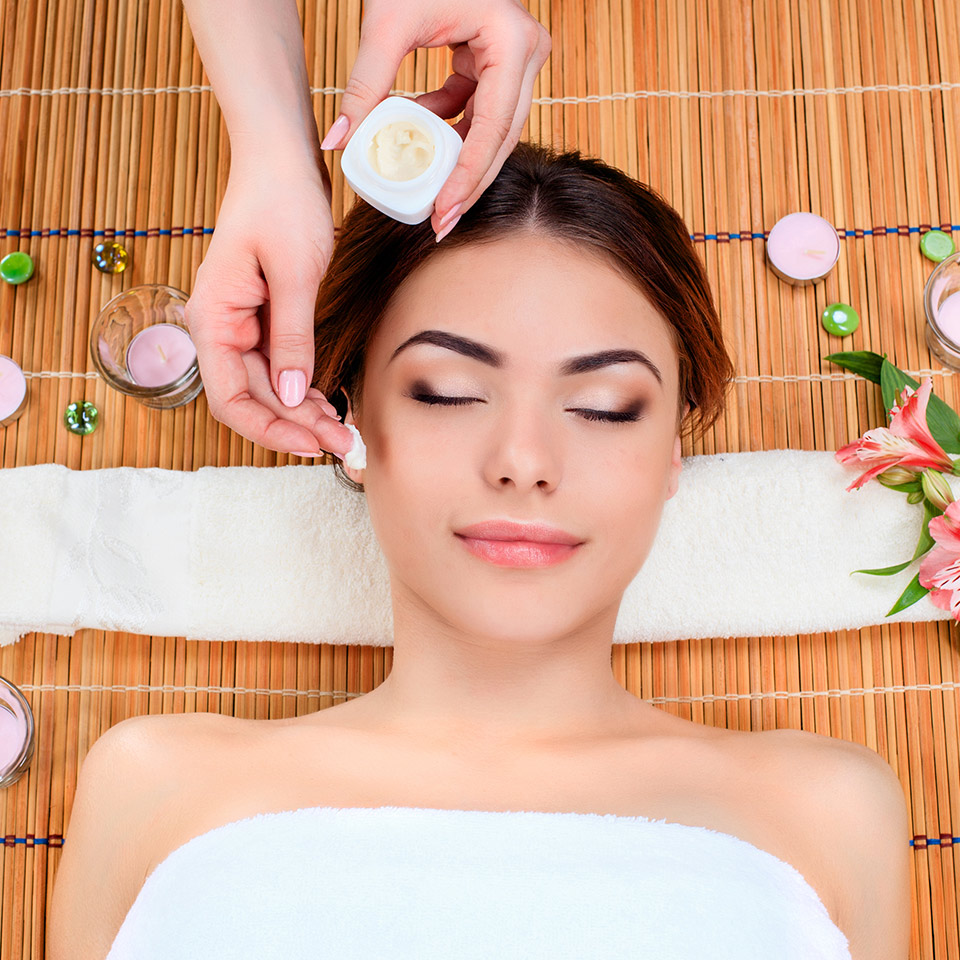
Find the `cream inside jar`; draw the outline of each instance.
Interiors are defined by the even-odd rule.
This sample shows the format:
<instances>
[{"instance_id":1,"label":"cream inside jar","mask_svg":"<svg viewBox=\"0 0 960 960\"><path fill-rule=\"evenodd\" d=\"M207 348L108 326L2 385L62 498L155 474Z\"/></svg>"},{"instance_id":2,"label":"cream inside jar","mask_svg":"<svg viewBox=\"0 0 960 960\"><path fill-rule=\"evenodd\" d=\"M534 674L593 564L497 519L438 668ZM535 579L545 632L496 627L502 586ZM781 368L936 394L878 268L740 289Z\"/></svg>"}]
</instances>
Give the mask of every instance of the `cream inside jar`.
<instances>
[{"instance_id":1,"label":"cream inside jar","mask_svg":"<svg viewBox=\"0 0 960 960\"><path fill-rule=\"evenodd\" d=\"M432 164L437 149L432 135L419 125L408 120L397 120L386 123L374 135L366 153L372 170L386 179L397 181L407 181L423 174Z\"/></svg>"}]
</instances>

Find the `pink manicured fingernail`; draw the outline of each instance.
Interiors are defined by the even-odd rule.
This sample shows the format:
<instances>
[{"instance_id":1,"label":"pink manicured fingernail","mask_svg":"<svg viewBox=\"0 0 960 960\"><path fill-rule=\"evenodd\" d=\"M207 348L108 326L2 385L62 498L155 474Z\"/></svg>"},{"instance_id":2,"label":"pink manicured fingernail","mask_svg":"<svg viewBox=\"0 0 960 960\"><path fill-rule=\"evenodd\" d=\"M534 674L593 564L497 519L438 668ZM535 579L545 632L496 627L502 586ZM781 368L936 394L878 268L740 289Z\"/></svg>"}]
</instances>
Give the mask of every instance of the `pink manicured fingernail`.
<instances>
[{"instance_id":1,"label":"pink manicured fingernail","mask_svg":"<svg viewBox=\"0 0 960 960\"><path fill-rule=\"evenodd\" d=\"M279 377L279 388L280 398L285 405L292 407L298 406L304 399L306 387L306 374L301 370L283 370Z\"/></svg>"},{"instance_id":2,"label":"pink manicured fingernail","mask_svg":"<svg viewBox=\"0 0 960 960\"><path fill-rule=\"evenodd\" d=\"M321 143L321 149L324 150L336 149L349 127L349 118L345 115L341 114L332 125Z\"/></svg>"},{"instance_id":3,"label":"pink manicured fingernail","mask_svg":"<svg viewBox=\"0 0 960 960\"><path fill-rule=\"evenodd\" d=\"M439 243L455 226L461 217L459 215L454 219L436 235L436 242Z\"/></svg>"},{"instance_id":4,"label":"pink manicured fingernail","mask_svg":"<svg viewBox=\"0 0 960 960\"><path fill-rule=\"evenodd\" d=\"M462 206L462 202L459 202L448 210L441 219L438 225L441 230L452 217L456 215Z\"/></svg>"},{"instance_id":5,"label":"pink manicured fingernail","mask_svg":"<svg viewBox=\"0 0 960 960\"><path fill-rule=\"evenodd\" d=\"M320 456L322 454L319 452L305 452L291 451L289 455L292 455L310 458L315 458Z\"/></svg>"}]
</instances>

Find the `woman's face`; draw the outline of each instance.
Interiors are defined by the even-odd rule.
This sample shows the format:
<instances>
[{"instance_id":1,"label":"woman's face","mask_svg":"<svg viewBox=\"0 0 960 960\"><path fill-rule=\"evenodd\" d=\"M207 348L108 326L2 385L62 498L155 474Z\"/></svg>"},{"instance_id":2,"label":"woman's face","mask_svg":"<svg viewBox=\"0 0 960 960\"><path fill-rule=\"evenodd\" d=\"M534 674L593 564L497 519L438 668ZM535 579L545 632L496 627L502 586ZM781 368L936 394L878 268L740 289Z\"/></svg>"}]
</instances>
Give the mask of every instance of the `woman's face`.
<instances>
[{"instance_id":1,"label":"woman's face","mask_svg":"<svg viewBox=\"0 0 960 960\"><path fill-rule=\"evenodd\" d=\"M669 328L642 293L602 259L568 243L532 234L514 234L501 240L440 252L410 276L396 293L367 352L359 421L349 408L346 422L355 422L367 445L367 468L346 473L365 487L371 522L388 563L395 611L426 618L445 632L506 645L558 639L615 619L623 592L642 565L654 540L664 502L676 492L680 468L680 440L677 432L678 360ZM503 566L475 555L456 531L479 522L501 519L545 523L574 534L580 543L558 564L531 567ZM605 351L634 351L650 362L616 362L565 375L561 369L571 358ZM501 357L497 365L433 343L402 344L424 331L438 331L476 353ZM423 402L428 394L471 399L460 406ZM585 411L627 413L625 422L606 422Z\"/></svg>"}]
</instances>

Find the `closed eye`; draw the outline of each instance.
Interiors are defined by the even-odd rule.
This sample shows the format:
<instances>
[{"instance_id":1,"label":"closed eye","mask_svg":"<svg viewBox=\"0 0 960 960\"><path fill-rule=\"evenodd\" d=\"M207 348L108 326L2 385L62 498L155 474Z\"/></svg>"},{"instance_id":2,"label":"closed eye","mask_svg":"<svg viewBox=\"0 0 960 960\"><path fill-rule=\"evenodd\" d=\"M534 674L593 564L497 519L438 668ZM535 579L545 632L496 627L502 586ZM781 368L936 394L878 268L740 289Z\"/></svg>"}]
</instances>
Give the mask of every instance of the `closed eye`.
<instances>
[{"instance_id":1,"label":"closed eye","mask_svg":"<svg viewBox=\"0 0 960 960\"><path fill-rule=\"evenodd\" d=\"M618 423L633 422L639 420L639 407L620 412L616 411L601 411L584 408L572 408L573 412L580 414L586 420ZM463 397L452 397L429 393L411 393L412 398L422 403L433 405L446 405L450 406L463 405L475 402L483 402L475 398Z\"/></svg>"}]
</instances>

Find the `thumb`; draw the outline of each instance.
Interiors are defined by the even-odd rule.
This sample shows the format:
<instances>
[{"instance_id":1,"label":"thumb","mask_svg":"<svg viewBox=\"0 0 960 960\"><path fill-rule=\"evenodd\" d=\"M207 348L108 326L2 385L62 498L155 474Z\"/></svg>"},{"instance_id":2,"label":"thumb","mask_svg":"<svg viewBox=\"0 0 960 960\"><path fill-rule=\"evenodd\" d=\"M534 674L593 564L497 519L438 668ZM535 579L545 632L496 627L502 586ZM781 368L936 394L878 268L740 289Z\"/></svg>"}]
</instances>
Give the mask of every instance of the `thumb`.
<instances>
[{"instance_id":1,"label":"thumb","mask_svg":"<svg viewBox=\"0 0 960 960\"><path fill-rule=\"evenodd\" d=\"M286 406L298 406L304 398L307 387L312 383L315 354L314 325L314 311L320 281L301 277L268 279L270 293L269 306L270 323L269 336L269 352L271 383L276 394Z\"/></svg>"},{"instance_id":2,"label":"thumb","mask_svg":"<svg viewBox=\"0 0 960 960\"><path fill-rule=\"evenodd\" d=\"M397 75L401 61L410 49L402 37L397 27L385 24L371 25L365 19L361 33L359 50L342 98L338 117L325 136L321 144L323 150L342 149L361 122L374 107L388 96Z\"/></svg>"}]
</instances>

